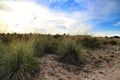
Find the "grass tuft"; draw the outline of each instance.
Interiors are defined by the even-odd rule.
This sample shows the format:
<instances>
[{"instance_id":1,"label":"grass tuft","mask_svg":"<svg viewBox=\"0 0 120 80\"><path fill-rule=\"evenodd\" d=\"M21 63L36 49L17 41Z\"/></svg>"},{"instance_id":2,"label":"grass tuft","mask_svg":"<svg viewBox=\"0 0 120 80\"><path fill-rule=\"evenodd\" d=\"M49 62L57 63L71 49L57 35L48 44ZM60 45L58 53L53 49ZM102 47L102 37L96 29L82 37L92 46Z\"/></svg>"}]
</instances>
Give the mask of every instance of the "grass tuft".
<instances>
[{"instance_id":1,"label":"grass tuft","mask_svg":"<svg viewBox=\"0 0 120 80\"><path fill-rule=\"evenodd\" d=\"M2 60L0 66L0 80L32 80L32 76L36 70L37 68L35 57L34 58L32 44L31 42L21 41L20 42L16 41L17 42L13 42L8 46L7 47L5 51L4 52L4 56L3 54Z\"/></svg>"},{"instance_id":2,"label":"grass tuft","mask_svg":"<svg viewBox=\"0 0 120 80\"><path fill-rule=\"evenodd\" d=\"M34 52L35 50L35 55L38 57L40 57L44 55L45 54L52 54L56 53L58 46L58 41L56 39L50 38L39 38L41 39L36 39L36 41L34 43L34 50L35 48Z\"/></svg>"},{"instance_id":3,"label":"grass tuft","mask_svg":"<svg viewBox=\"0 0 120 80\"><path fill-rule=\"evenodd\" d=\"M58 53L61 55L60 60L63 62L70 64L77 65L81 65L85 63L85 59L83 55L83 50L81 46L79 45L81 44L75 44L77 43L73 40L66 39L64 40L63 41L61 45L60 45L58 49Z\"/></svg>"}]
</instances>

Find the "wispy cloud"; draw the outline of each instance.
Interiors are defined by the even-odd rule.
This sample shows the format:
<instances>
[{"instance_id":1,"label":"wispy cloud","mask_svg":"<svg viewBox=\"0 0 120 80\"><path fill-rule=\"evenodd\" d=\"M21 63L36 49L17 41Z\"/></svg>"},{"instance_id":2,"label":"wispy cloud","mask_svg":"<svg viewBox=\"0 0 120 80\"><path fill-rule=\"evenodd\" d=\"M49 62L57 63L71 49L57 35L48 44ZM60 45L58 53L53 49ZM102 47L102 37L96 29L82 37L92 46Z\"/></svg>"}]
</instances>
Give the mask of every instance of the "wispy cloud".
<instances>
[{"instance_id":1,"label":"wispy cloud","mask_svg":"<svg viewBox=\"0 0 120 80\"><path fill-rule=\"evenodd\" d=\"M112 26L115 26L120 27L120 22L117 23Z\"/></svg>"}]
</instances>

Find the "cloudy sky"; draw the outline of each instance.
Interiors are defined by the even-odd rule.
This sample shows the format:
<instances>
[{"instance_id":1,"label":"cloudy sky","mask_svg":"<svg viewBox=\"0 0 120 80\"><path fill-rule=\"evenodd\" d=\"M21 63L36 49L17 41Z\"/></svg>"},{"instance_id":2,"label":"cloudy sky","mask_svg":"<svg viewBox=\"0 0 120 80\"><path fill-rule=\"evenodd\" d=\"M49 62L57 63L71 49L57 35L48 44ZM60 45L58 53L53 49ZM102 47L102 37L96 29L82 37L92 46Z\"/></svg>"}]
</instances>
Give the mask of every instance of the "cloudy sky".
<instances>
[{"instance_id":1,"label":"cloudy sky","mask_svg":"<svg viewBox=\"0 0 120 80\"><path fill-rule=\"evenodd\" d=\"M65 33L74 34L90 34L96 36L104 36L119 35L120 37L120 0L0 0L0 32L3 33L11 33L15 32L20 33L31 33L29 32L36 33L55 34L61 34Z\"/></svg>"}]
</instances>

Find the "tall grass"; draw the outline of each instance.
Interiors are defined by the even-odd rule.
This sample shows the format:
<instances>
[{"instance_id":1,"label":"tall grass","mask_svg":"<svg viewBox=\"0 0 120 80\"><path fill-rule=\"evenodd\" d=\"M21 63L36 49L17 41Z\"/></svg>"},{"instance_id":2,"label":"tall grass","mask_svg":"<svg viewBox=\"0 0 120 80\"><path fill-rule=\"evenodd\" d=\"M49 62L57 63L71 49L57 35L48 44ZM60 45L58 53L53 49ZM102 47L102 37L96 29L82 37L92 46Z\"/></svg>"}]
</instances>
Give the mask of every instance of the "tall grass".
<instances>
[{"instance_id":1,"label":"tall grass","mask_svg":"<svg viewBox=\"0 0 120 80\"><path fill-rule=\"evenodd\" d=\"M36 56L40 57L45 54L52 54L56 53L58 46L58 42L60 42L56 39L47 37L42 37L40 38L35 40L34 44L34 48Z\"/></svg>"},{"instance_id":2,"label":"tall grass","mask_svg":"<svg viewBox=\"0 0 120 80\"><path fill-rule=\"evenodd\" d=\"M32 76L36 70L37 67L35 58L33 52L34 51L32 47L32 42L30 41L26 42L28 41L15 41L9 44L9 46L3 48L5 48L3 52L4 53L0 62L0 80L32 80Z\"/></svg>"},{"instance_id":3,"label":"tall grass","mask_svg":"<svg viewBox=\"0 0 120 80\"><path fill-rule=\"evenodd\" d=\"M81 45L76 43L76 41L69 39L63 39L62 43L61 44L60 46L59 44L58 52L57 53L61 56L60 59L61 61L66 63L76 65L80 65L85 63L85 58L83 54L83 50Z\"/></svg>"},{"instance_id":4,"label":"tall grass","mask_svg":"<svg viewBox=\"0 0 120 80\"><path fill-rule=\"evenodd\" d=\"M59 35L54 36L50 35L38 35L26 34L21 35L15 34L11 36L9 33L9 37L4 34L0 39L0 80L31 80L33 75L37 68L37 65L35 56L39 57L47 53L48 54L56 54L60 56L60 61L66 63L70 64L79 65L84 64L86 61L83 50L83 48L90 49L99 49L102 47L100 46L109 45L120 45L120 40L115 38L115 39L106 38L102 38L87 36L79 36ZM14 41L15 40L17 41ZM12 42L13 41L15 42Z\"/></svg>"},{"instance_id":5,"label":"tall grass","mask_svg":"<svg viewBox=\"0 0 120 80\"><path fill-rule=\"evenodd\" d=\"M84 38L83 38L81 42L82 44L85 48L94 50L95 49L100 49L102 47L102 43L101 42L98 38L94 37L86 37Z\"/></svg>"}]
</instances>

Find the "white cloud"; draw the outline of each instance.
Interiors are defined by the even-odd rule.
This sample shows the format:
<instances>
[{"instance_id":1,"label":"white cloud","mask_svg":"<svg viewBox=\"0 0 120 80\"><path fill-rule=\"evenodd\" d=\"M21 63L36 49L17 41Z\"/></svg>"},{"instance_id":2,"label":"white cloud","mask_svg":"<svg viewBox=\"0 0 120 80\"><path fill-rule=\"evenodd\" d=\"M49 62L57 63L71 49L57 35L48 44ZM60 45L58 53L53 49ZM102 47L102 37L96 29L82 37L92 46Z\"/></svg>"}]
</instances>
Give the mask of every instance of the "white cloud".
<instances>
[{"instance_id":1,"label":"white cloud","mask_svg":"<svg viewBox=\"0 0 120 80\"><path fill-rule=\"evenodd\" d=\"M75 11L71 13L63 12L58 10L54 11L48 7L44 5L38 5L31 0L32 1L27 0L29 1L2 1L2 3L4 6L8 6L10 7L6 10L3 10L7 8L4 7L1 7L2 9L0 9L0 23L4 24L4 26L0 24L0 32L14 32L23 33L36 32L53 34L57 34L57 33L61 34L65 33L74 34L82 34L89 33L90 29L97 23L89 23L85 22L88 21L92 19L94 19L98 20L102 18L102 20L108 20L107 16L112 13L116 10L118 9L117 3L114 1L110 2L112 1L107 0L102 2L98 0L91 0L93 1L87 0L75 0L77 2L81 4L81 1L83 2L82 6L88 8L88 10L84 11ZM115 33L110 32L95 32L94 35L100 36L111 35L116 33L117 34L119 35L120 33L114 32ZM52 3L56 2L56 1L61 3L59 4L61 4L68 0L48 0L46 4L50 5ZM118 23L114 24L114 26L120 26L120 25L119 21ZM67 28L62 29L58 27L60 26L64 26ZM12 11L10 11L8 10L9 8L12 9ZM43 1L43 2L45 1L41 0L39 1ZM1 4L1 0L0 2ZM36 16L36 20L35 18ZM7 25L9 26L6 26Z\"/></svg>"},{"instance_id":2,"label":"white cloud","mask_svg":"<svg viewBox=\"0 0 120 80\"><path fill-rule=\"evenodd\" d=\"M120 22L117 23L112 26L119 26L120 28Z\"/></svg>"},{"instance_id":3,"label":"white cloud","mask_svg":"<svg viewBox=\"0 0 120 80\"><path fill-rule=\"evenodd\" d=\"M87 8L88 10L87 11L89 12L87 12L89 15L90 16L93 18L99 18L97 19L102 18L106 19L106 17L112 13L114 13L120 11L120 8L119 1L115 0L103 0L105 1L97 0L73 0L75 1L81 5L82 6Z\"/></svg>"},{"instance_id":4,"label":"white cloud","mask_svg":"<svg viewBox=\"0 0 120 80\"><path fill-rule=\"evenodd\" d=\"M9 32L17 32L21 33L38 32L49 33L53 34L60 33L60 34L67 33L73 34L76 33L76 35L79 31L79 33L83 33L87 31L91 28L91 25L88 24L84 22L79 21L77 18L77 17L81 18L81 19L85 17L78 13L69 14L64 12L57 12L53 11L49 8L45 6L41 5L37 5L36 3L23 1L19 2L10 1L12 2L5 2L4 4L9 6L15 11L13 12L0 11L1 14L1 12L3 13L1 17L0 15L0 22L5 23L3 24L8 24L8 28L7 33L9 29ZM63 29L60 29L59 26L64 26L67 28ZM9 26L9 24L12 24L12 26ZM34 19L32 18L36 17L36 19ZM18 24L17 26L15 25Z\"/></svg>"}]
</instances>

